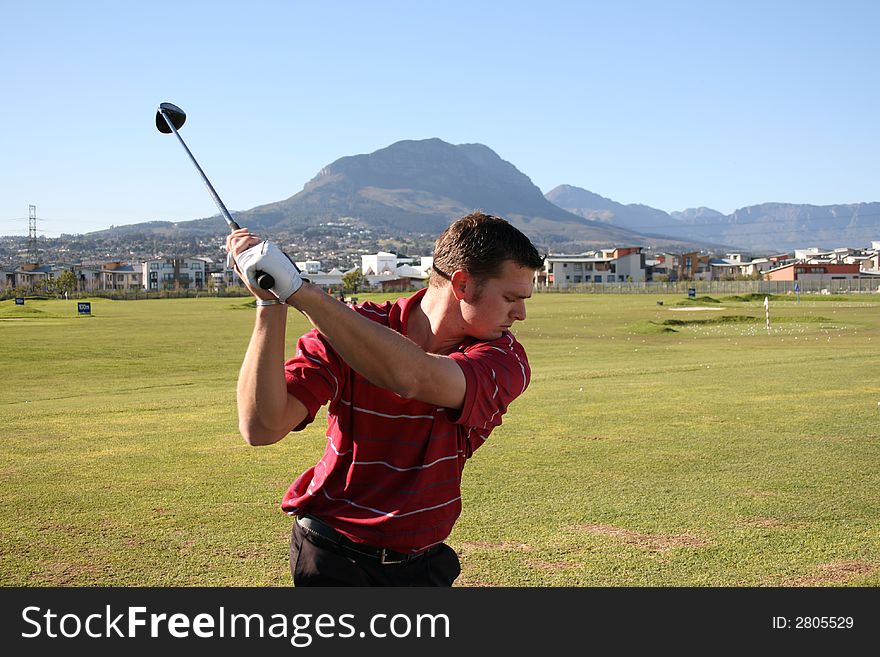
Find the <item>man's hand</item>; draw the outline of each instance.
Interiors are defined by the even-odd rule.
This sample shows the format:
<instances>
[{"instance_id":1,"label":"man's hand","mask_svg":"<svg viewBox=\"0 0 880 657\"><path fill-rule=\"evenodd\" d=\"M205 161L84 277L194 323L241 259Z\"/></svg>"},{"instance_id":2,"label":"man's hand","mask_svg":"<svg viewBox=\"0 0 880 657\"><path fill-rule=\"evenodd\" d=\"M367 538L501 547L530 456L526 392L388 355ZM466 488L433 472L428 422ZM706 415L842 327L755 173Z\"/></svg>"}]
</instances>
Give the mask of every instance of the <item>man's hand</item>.
<instances>
[{"instance_id":1,"label":"man's hand","mask_svg":"<svg viewBox=\"0 0 880 657\"><path fill-rule=\"evenodd\" d=\"M257 272L264 272L274 277L275 285L270 290L279 300L284 301L298 290L302 284L302 279L299 271L293 262L273 243L265 241L248 249L236 256L236 262L240 270L252 287L257 287Z\"/></svg>"},{"instance_id":2,"label":"man's hand","mask_svg":"<svg viewBox=\"0 0 880 657\"><path fill-rule=\"evenodd\" d=\"M269 291L283 302L299 289L303 282L299 271L289 257L270 241L260 241L245 229L241 229L232 233L227 239L227 249L234 258L238 272L252 292L262 297L256 290L261 290L256 280L257 272L262 272L271 275L276 283Z\"/></svg>"}]
</instances>

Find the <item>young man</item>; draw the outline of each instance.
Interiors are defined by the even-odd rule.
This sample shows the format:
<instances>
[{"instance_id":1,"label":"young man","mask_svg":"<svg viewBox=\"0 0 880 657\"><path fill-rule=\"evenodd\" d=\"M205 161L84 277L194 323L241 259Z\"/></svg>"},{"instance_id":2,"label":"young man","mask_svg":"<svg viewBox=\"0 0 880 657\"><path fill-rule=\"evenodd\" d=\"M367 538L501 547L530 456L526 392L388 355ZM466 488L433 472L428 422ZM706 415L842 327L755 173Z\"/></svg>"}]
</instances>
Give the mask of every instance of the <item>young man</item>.
<instances>
[{"instance_id":1,"label":"young man","mask_svg":"<svg viewBox=\"0 0 880 657\"><path fill-rule=\"evenodd\" d=\"M290 564L295 586L344 585L450 586L461 571L456 553L444 543L461 511L461 475L466 460L488 437L512 401L528 387L530 372L525 352L509 331L514 322L526 319L525 301L532 293L534 273L544 262L528 238L502 218L476 213L457 220L437 239L429 287L394 303L347 306L304 280L282 252L241 228L227 237L227 247L250 290L258 297L256 324L239 376L237 392L240 431L250 445L269 445L309 425L322 405L329 403L327 445L322 459L290 485L281 508L296 518L291 539ZM285 330L288 304L303 313L315 328L298 340L296 355L284 363ZM257 272L272 274L276 285L269 291L256 286Z\"/></svg>"}]
</instances>

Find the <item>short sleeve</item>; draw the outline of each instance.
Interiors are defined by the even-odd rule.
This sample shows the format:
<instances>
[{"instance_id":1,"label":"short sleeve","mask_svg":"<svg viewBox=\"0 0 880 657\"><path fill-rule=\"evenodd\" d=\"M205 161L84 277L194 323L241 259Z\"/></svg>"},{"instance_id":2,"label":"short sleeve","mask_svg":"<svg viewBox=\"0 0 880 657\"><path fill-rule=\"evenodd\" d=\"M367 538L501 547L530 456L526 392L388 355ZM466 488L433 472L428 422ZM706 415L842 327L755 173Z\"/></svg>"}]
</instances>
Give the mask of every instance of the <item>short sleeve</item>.
<instances>
[{"instance_id":1,"label":"short sleeve","mask_svg":"<svg viewBox=\"0 0 880 657\"><path fill-rule=\"evenodd\" d=\"M311 330L298 340L295 355L284 364L285 378L288 393L295 397L307 408L308 414L301 424L292 430L298 432L313 421L319 409L329 401L338 398L343 382L344 371L339 357L326 341L316 330Z\"/></svg>"},{"instance_id":2,"label":"short sleeve","mask_svg":"<svg viewBox=\"0 0 880 657\"><path fill-rule=\"evenodd\" d=\"M501 419L511 402L524 392L530 381L530 371L524 348L507 332L500 339L489 342L478 343L462 352L452 353L451 357L459 364L465 376L466 388L464 405L454 422L486 433L501 424Z\"/></svg>"}]
</instances>

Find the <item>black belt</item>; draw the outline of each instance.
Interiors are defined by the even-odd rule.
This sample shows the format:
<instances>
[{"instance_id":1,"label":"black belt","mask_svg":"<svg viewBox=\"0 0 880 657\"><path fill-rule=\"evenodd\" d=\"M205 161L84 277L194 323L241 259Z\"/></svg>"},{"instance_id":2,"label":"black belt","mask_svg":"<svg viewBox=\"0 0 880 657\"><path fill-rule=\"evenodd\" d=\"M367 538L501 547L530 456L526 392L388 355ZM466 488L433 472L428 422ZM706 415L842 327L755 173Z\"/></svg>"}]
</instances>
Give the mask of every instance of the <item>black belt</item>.
<instances>
[{"instance_id":1,"label":"black belt","mask_svg":"<svg viewBox=\"0 0 880 657\"><path fill-rule=\"evenodd\" d=\"M305 531L329 541L335 545L358 554L376 559L383 565L402 564L412 561L434 551L435 547L416 553L401 553L385 548L378 548L353 541L322 521L312 516L297 516L296 523Z\"/></svg>"}]
</instances>

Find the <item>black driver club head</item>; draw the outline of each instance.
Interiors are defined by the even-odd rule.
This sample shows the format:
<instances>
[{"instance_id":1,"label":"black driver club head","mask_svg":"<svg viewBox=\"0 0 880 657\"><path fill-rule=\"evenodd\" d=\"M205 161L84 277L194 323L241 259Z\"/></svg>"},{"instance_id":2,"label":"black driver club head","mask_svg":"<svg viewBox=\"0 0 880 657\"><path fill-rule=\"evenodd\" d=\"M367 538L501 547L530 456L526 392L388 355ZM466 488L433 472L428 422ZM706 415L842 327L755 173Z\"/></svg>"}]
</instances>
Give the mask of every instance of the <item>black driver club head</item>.
<instances>
[{"instance_id":1,"label":"black driver club head","mask_svg":"<svg viewBox=\"0 0 880 657\"><path fill-rule=\"evenodd\" d=\"M168 124L169 120L175 130L179 130L185 122L186 118L186 114L182 109L171 103L164 102L160 104L156 114L156 126L159 131L165 134L169 134L173 131ZM168 121L163 117L167 117Z\"/></svg>"}]
</instances>

